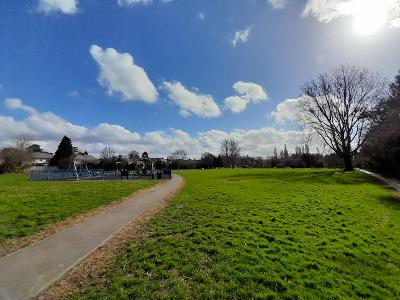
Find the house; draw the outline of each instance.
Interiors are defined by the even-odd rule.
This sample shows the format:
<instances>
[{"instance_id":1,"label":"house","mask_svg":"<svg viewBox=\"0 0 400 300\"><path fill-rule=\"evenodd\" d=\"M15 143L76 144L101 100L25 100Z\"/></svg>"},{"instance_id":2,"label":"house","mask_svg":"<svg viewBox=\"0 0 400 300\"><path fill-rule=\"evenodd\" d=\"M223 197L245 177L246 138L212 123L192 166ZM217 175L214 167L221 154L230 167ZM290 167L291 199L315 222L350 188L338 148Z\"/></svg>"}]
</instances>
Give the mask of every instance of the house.
<instances>
[{"instance_id":1,"label":"house","mask_svg":"<svg viewBox=\"0 0 400 300\"><path fill-rule=\"evenodd\" d=\"M30 153L30 157L32 161L32 165L37 166L48 166L50 160L53 156L53 153L45 152L46 151L41 151L39 152L34 152Z\"/></svg>"},{"instance_id":2,"label":"house","mask_svg":"<svg viewBox=\"0 0 400 300\"><path fill-rule=\"evenodd\" d=\"M80 165L97 164L99 161L99 159L91 155L86 152L78 152L74 157L74 162L76 165Z\"/></svg>"}]
</instances>

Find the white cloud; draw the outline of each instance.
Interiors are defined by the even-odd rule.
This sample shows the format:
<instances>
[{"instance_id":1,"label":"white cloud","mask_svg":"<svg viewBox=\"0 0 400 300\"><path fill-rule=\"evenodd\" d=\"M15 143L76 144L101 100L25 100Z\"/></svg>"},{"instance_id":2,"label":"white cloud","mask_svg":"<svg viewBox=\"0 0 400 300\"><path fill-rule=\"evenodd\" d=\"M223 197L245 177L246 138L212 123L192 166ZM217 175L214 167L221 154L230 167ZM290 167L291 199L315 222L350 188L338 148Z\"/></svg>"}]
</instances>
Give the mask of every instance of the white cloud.
<instances>
[{"instance_id":1,"label":"white cloud","mask_svg":"<svg viewBox=\"0 0 400 300\"><path fill-rule=\"evenodd\" d=\"M37 10L45 14L58 13L68 14L70 15L78 13L78 8L79 0L39 0L37 7Z\"/></svg>"},{"instance_id":2,"label":"white cloud","mask_svg":"<svg viewBox=\"0 0 400 300\"><path fill-rule=\"evenodd\" d=\"M267 100L268 96L262 86L251 82L237 81L233 86L233 88L238 95L225 98L224 103L224 107L230 110L234 113L238 113L246 109L247 105L251 103L256 103Z\"/></svg>"},{"instance_id":3,"label":"white cloud","mask_svg":"<svg viewBox=\"0 0 400 300\"><path fill-rule=\"evenodd\" d=\"M76 98L80 96L80 94L77 90L73 90L69 92L68 91L68 96L71 98Z\"/></svg>"},{"instance_id":4,"label":"white cloud","mask_svg":"<svg viewBox=\"0 0 400 300\"><path fill-rule=\"evenodd\" d=\"M118 0L117 2L119 6L127 6L144 5L148 5L153 4L153 0ZM173 1L174 0L160 0L162 4L163 3L169 3Z\"/></svg>"},{"instance_id":5,"label":"white cloud","mask_svg":"<svg viewBox=\"0 0 400 300\"><path fill-rule=\"evenodd\" d=\"M400 21L396 21L400 16L400 0L308 0L302 13L302 17L312 16L322 23L328 23L337 18L349 16L354 16L354 23L356 30L360 32L365 31L365 33L372 33L385 24L387 19L392 28L395 25L400 23Z\"/></svg>"},{"instance_id":6,"label":"white cloud","mask_svg":"<svg viewBox=\"0 0 400 300\"><path fill-rule=\"evenodd\" d=\"M136 132L132 132L123 127L119 125L110 124L102 123L88 131L87 136L88 141L103 142L101 143L112 144L114 143L123 144L137 143L140 139L140 135Z\"/></svg>"},{"instance_id":7,"label":"white cloud","mask_svg":"<svg viewBox=\"0 0 400 300\"><path fill-rule=\"evenodd\" d=\"M180 129L171 129L160 131L145 132L143 136L120 125L103 123L91 127L87 127L74 124L51 112L39 112L34 108L24 104L20 99L8 99L5 103L8 108L14 110L21 110L27 113L26 117L21 120L17 120L9 116L0 116L0 147L9 146L15 136L29 136L46 150L54 152L62 138L65 134L71 138L74 145L95 155L99 154L104 146L110 146L114 148L117 154L126 154L133 149L140 152L148 151L152 157L160 156L165 157L175 150L180 149L186 150L191 157L199 157L204 152L219 153L220 145L224 138L233 138L238 140L241 146L243 155L266 156L272 155L274 147L281 148L285 143L291 151L297 145L304 143L306 137L304 133L296 131L284 131L269 127L249 130L236 129L228 132L215 129L191 135Z\"/></svg>"},{"instance_id":8,"label":"white cloud","mask_svg":"<svg viewBox=\"0 0 400 300\"><path fill-rule=\"evenodd\" d=\"M391 27L394 28L400 28L400 18L397 18L395 19L390 22Z\"/></svg>"},{"instance_id":9,"label":"white cloud","mask_svg":"<svg viewBox=\"0 0 400 300\"><path fill-rule=\"evenodd\" d=\"M10 109L19 109L31 114L36 114L37 112L35 109L29 106L24 105L22 101L23 100L21 100L17 98L6 98L5 101L5 106Z\"/></svg>"},{"instance_id":10,"label":"white cloud","mask_svg":"<svg viewBox=\"0 0 400 300\"><path fill-rule=\"evenodd\" d=\"M100 72L98 78L99 84L108 89L108 95L113 95L114 93L118 93L122 96L122 100L140 100L149 103L155 103L158 97L158 93L152 82L151 82L144 69L135 64L133 57L128 53L120 53L111 47L104 50L100 47L96 45L92 45L90 49L90 54L100 67Z\"/></svg>"},{"instance_id":11,"label":"white cloud","mask_svg":"<svg viewBox=\"0 0 400 300\"><path fill-rule=\"evenodd\" d=\"M272 155L274 147L281 149L285 143L289 150L293 151L296 145L304 144L308 137L305 133L298 131L284 131L269 127L265 127L258 129L246 130L238 129L228 132L217 130L212 130L199 133L197 138L203 148L212 153L217 154L219 151L221 143L225 138L232 138L239 141L242 155L247 155L268 157Z\"/></svg>"},{"instance_id":12,"label":"white cloud","mask_svg":"<svg viewBox=\"0 0 400 300\"><path fill-rule=\"evenodd\" d=\"M231 42L234 48L237 44L241 42L242 43L246 43L248 40L250 34L252 30L252 27L247 27L247 28L235 32L234 37Z\"/></svg>"},{"instance_id":13,"label":"white cloud","mask_svg":"<svg viewBox=\"0 0 400 300\"><path fill-rule=\"evenodd\" d=\"M233 96L225 98L224 103L224 108L227 109L231 110L231 112L236 113L238 113L243 111L246 109L248 102L247 100L239 96Z\"/></svg>"},{"instance_id":14,"label":"white cloud","mask_svg":"<svg viewBox=\"0 0 400 300\"><path fill-rule=\"evenodd\" d=\"M287 4L287 0L268 0L268 1L274 10L275 9L280 9L284 8Z\"/></svg>"},{"instance_id":15,"label":"white cloud","mask_svg":"<svg viewBox=\"0 0 400 300\"><path fill-rule=\"evenodd\" d=\"M351 1L345 0L308 0L301 16L305 17L311 15L317 19L321 22L325 22L326 23L330 22L335 18L343 16L350 15Z\"/></svg>"},{"instance_id":16,"label":"white cloud","mask_svg":"<svg viewBox=\"0 0 400 300\"><path fill-rule=\"evenodd\" d=\"M140 4L144 5L148 5L153 3L153 1L151 0L118 0L118 5L121 6L132 6Z\"/></svg>"},{"instance_id":17,"label":"white cloud","mask_svg":"<svg viewBox=\"0 0 400 300\"><path fill-rule=\"evenodd\" d=\"M262 86L252 82L248 82L238 81L233 86L234 90L242 97L248 99L253 102L258 102L264 100L266 100L268 97Z\"/></svg>"},{"instance_id":18,"label":"white cloud","mask_svg":"<svg viewBox=\"0 0 400 300\"><path fill-rule=\"evenodd\" d=\"M201 12L198 12L197 15L196 15L199 20L204 21L205 17L205 14Z\"/></svg>"},{"instance_id":19,"label":"white cloud","mask_svg":"<svg viewBox=\"0 0 400 300\"><path fill-rule=\"evenodd\" d=\"M10 123L8 117L3 117L3 127L6 132L1 133L11 137L22 134L31 136L33 138L44 138L58 136L68 133L77 137L81 137L85 135L86 129L81 126L74 125L60 117L50 112L39 113L35 108L23 104L22 100L15 98L7 98L5 101L5 106L10 109L15 110L21 110L28 113L28 117L22 122L13 121ZM19 125L13 127L11 126L14 123ZM7 126L7 124L11 125Z\"/></svg>"},{"instance_id":20,"label":"white cloud","mask_svg":"<svg viewBox=\"0 0 400 300\"><path fill-rule=\"evenodd\" d=\"M174 102L180 106L180 114L185 117L194 114L200 117L207 118L212 118L221 116L221 111L219 107L216 103L211 95L200 94L198 91L191 91L186 88L182 83L178 81L174 81L170 82L164 81L162 84L161 88L166 90L168 93L168 97Z\"/></svg>"},{"instance_id":21,"label":"white cloud","mask_svg":"<svg viewBox=\"0 0 400 300\"><path fill-rule=\"evenodd\" d=\"M299 109L299 105L303 98L299 97L300 98L291 99L287 99L276 106L276 110L270 113L270 116L278 123L283 124L287 121L289 121L295 123L298 119Z\"/></svg>"}]
</instances>

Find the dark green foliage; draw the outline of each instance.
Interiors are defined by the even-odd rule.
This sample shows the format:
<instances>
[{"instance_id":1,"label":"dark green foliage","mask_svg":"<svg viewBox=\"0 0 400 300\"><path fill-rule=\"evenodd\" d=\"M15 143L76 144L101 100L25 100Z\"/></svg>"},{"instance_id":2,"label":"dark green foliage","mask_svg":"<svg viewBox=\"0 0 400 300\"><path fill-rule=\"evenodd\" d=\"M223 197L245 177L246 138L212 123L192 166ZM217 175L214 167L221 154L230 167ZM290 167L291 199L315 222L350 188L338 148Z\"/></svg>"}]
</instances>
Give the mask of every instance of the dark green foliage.
<instances>
[{"instance_id":1,"label":"dark green foliage","mask_svg":"<svg viewBox=\"0 0 400 300\"><path fill-rule=\"evenodd\" d=\"M146 237L131 244L99 278L91 282L89 288L70 297L76 299L358 299L362 298L385 299L400 299L399 275L400 271L400 204L389 192L370 182L368 177L359 173L345 173L337 170L243 169L180 171L186 180L186 185L180 194L149 224Z\"/></svg>"},{"instance_id":2,"label":"dark green foliage","mask_svg":"<svg viewBox=\"0 0 400 300\"><path fill-rule=\"evenodd\" d=\"M217 167L217 156L216 158L213 154L206 152L204 153L203 153L200 160L199 165L200 168L211 169Z\"/></svg>"},{"instance_id":3,"label":"dark green foliage","mask_svg":"<svg viewBox=\"0 0 400 300\"><path fill-rule=\"evenodd\" d=\"M221 155L217 155L219 156L217 157L215 163L215 167L220 168L224 167L223 166L223 159Z\"/></svg>"},{"instance_id":4,"label":"dark green foliage","mask_svg":"<svg viewBox=\"0 0 400 300\"><path fill-rule=\"evenodd\" d=\"M138 190L149 187L157 183L154 181L145 181L141 180L129 181L96 181L62 182L30 182L27 176L19 175L0 175L0 243L12 238L24 236L34 233L42 229L48 224L52 224L72 216L75 216L108 203L118 200L125 196L127 196Z\"/></svg>"},{"instance_id":5,"label":"dark green foliage","mask_svg":"<svg viewBox=\"0 0 400 300\"><path fill-rule=\"evenodd\" d=\"M162 161L161 159L157 159L154 163L154 168L158 170L160 170L168 167L166 162Z\"/></svg>"},{"instance_id":6,"label":"dark green foliage","mask_svg":"<svg viewBox=\"0 0 400 300\"><path fill-rule=\"evenodd\" d=\"M42 150L41 146L37 144L33 144L29 146L28 145L27 150L30 152L41 152Z\"/></svg>"},{"instance_id":7,"label":"dark green foliage","mask_svg":"<svg viewBox=\"0 0 400 300\"><path fill-rule=\"evenodd\" d=\"M56 166L61 169L66 169L71 168L71 164L73 161L73 155L74 153L72 144L71 139L66 136L64 136L61 141L55 154L51 159L49 163L50 166Z\"/></svg>"},{"instance_id":8,"label":"dark green foliage","mask_svg":"<svg viewBox=\"0 0 400 300\"><path fill-rule=\"evenodd\" d=\"M365 165L366 167L386 175L400 178L400 73L396 77L395 81L391 84L390 89L391 94L389 98L381 104L377 112L374 125L369 132L365 144L362 149L361 154L361 160Z\"/></svg>"}]
</instances>

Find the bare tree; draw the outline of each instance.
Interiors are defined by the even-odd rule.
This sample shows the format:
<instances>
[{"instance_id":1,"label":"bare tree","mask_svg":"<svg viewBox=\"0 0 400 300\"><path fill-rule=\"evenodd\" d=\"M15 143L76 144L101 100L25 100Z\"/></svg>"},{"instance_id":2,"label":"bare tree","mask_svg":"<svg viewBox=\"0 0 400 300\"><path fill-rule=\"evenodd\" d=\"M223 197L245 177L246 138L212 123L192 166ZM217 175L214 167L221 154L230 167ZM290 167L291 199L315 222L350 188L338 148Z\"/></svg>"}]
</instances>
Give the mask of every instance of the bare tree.
<instances>
[{"instance_id":1,"label":"bare tree","mask_svg":"<svg viewBox=\"0 0 400 300\"><path fill-rule=\"evenodd\" d=\"M29 166L32 161L31 153L29 150L29 146L31 145L31 141L30 137L26 136L19 136L14 138L13 143L11 147L5 148L0 152L0 156L3 161L3 165L4 169L8 172L13 172L18 171L23 169L27 166Z\"/></svg>"},{"instance_id":2,"label":"bare tree","mask_svg":"<svg viewBox=\"0 0 400 300\"><path fill-rule=\"evenodd\" d=\"M18 165L20 166L29 165L32 161L32 156L30 150L29 152L29 147L33 144L31 143L32 139L28 136L18 136L14 138L13 148L15 149L14 153L15 157L15 160L19 162Z\"/></svg>"},{"instance_id":3,"label":"bare tree","mask_svg":"<svg viewBox=\"0 0 400 300\"><path fill-rule=\"evenodd\" d=\"M171 161L175 163L177 168L180 169L181 165L182 165L183 161L188 159L188 153L184 150L176 150L167 158L171 160Z\"/></svg>"},{"instance_id":4,"label":"bare tree","mask_svg":"<svg viewBox=\"0 0 400 300\"><path fill-rule=\"evenodd\" d=\"M234 168L236 166L238 158L240 157L240 152L241 150L238 141L234 139L230 138L231 139L226 139L222 142L220 150L222 156L225 162L225 166L230 168Z\"/></svg>"},{"instance_id":5,"label":"bare tree","mask_svg":"<svg viewBox=\"0 0 400 300\"><path fill-rule=\"evenodd\" d=\"M14 148L3 148L0 153L0 157L2 161L2 169L6 172L14 172L20 169L23 163L23 162L20 158L19 152Z\"/></svg>"},{"instance_id":6,"label":"bare tree","mask_svg":"<svg viewBox=\"0 0 400 300\"><path fill-rule=\"evenodd\" d=\"M100 154L101 159L108 160L106 159L110 159L114 157L115 157L115 150L111 147L107 146L103 148Z\"/></svg>"},{"instance_id":7,"label":"bare tree","mask_svg":"<svg viewBox=\"0 0 400 300\"><path fill-rule=\"evenodd\" d=\"M138 151L133 150L129 152L128 155L129 159L133 160L137 160L136 161L140 159L140 155Z\"/></svg>"},{"instance_id":8,"label":"bare tree","mask_svg":"<svg viewBox=\"0 0 400 300\"><path fill-rule=\"evenodd\" d=\"M170 156L170 159L174 161L176 161L187 160L188 158L188 153L184 150L178 150L174 151Z\"/></svg>"},{"instance_id":9,"label":"bare tree","mask_svg":"<svg viewBox=\"0 0 400 300\"><path fill-rule=\"evenodd\" d=\"M32 143L31 144L32 139L28 136L17 136L14 138L13 147L16 149L22 152L28 152L29 145L30 147Z\"/></svg>"},{"instance_id":10,"label":"bare tree","mask_svg":"<svg viewBox=\"0 0 400 300\"><path fill-rule=\"evenodd\" d=\"M304 93L304 97L300 102L300 121L304 126L313 129L327 146L343 159L345 171L353 171L353 157L357 152L364 142L366 134L371 124L374 109L377 105L384 97L386 93L386 85L378 76L373 74L366 69L354 66L345 65L341 65L326 73L322 74L316 79L305 83L302 87Z\"/></svg>"}]
</instances>

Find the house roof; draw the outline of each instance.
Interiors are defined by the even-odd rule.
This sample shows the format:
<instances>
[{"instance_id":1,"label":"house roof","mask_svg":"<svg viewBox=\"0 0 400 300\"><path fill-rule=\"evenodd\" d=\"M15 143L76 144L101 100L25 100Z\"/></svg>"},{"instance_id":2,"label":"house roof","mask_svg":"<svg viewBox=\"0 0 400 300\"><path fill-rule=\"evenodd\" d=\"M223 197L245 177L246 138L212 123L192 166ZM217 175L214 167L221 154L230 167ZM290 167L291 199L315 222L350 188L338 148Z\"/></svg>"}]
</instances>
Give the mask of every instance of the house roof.
<instances>
[{"instance_id":1,"label":"house roof","mask_svg":"<svg viewBox=\"0 0 400 300\"><path fill-rule=\"evenodd\" d=\"M51 159L53 156L53 154L48 152L33 152L30 154L32 159Z\"/></svg>"},{"instance_id":2,"label":"house roof","mask_svg":"<svg viewBox=\"0 0 400 300\"><path fill-rule=\"evenodd\" d=\"M151 161L157 161L162 160L160 161L164 161L166 160L162 157L153 157L155 158L150 158Z\"/></svg>"}]
</instances>

